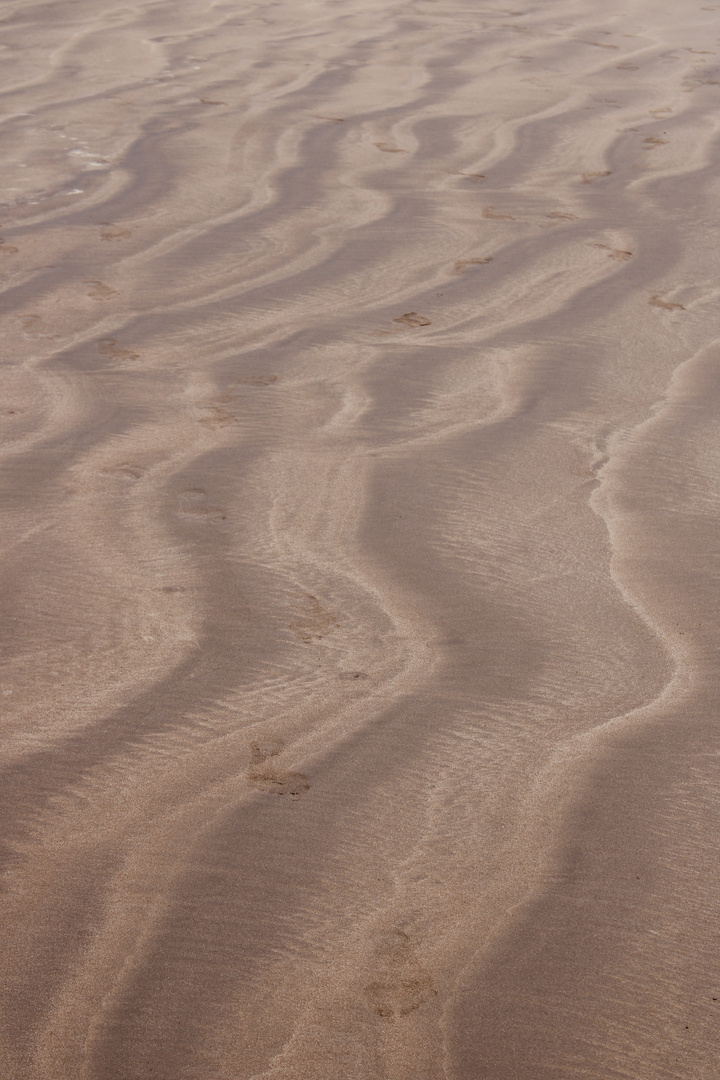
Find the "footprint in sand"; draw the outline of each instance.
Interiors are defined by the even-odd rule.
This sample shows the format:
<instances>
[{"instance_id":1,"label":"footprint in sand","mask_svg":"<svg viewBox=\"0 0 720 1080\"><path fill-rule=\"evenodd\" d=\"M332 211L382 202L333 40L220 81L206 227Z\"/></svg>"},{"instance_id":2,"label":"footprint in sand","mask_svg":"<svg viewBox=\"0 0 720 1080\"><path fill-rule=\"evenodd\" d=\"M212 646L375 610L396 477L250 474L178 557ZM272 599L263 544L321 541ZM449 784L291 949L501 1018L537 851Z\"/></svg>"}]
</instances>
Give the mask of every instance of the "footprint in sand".
<instances>
[{"instance_id":1,"label":"footprint in sand","mask_svg":"<svg viewBox=\"0 0 720 1080\"><path fill-rule=\"evenodd\" d=\"M13 254L19 251L18 247L14 245L8 244L4 239L0 238L0 254Z\"/></svg>"},{"instance_id":2,"label":"footprint in sand","mask_svg":"<svg viewBox=\"0 0 720 1080\"><path fill-rule=\"evenodd\" d=\"M251 743L251 763L246 775L249 782L258 789L280 796L288 797L296 801L310 789L310 784L304 774L280 768L274 760L281 754L283 747L282 742Z\"/></svg>"},{"instance_id":3,"label":"footprint in sand","mask_svg":"<svg viewBox=\"0 0 720 1080\"><path fill-rule=\"evenodd\" d=\"M479 183L485 180L486 178L485 174L469 173L460 173L460 175L471 182L475 183Z\"/></svg>"},{"instance_id":4,"label":"footprint in sand","mask_svg":"<svg viewBox=\"0 0 720 1080\"><path fill-rule=\"evenodd\" d=\"M545 214L545 218L556 221L573 221L577 220L577 217L571 213L560 211L553 211Z\"/></svg>"},{"instance_id":5,"label":"footprint in sand","mask_svg":"<svg viewBox=\"0 0 720 1080\"><path fill-rule=\"evenodd\" d=\"M649 137L644 138L643 143L650 149L663 145L667 145L669 142L669 140L651 136L647 136Z\"/></svg>"},{"instance_id":6,"label":"footprint in sand","mask_svg":"<svg viewBox=\"0 0 720 1080\"><path fill-rule=\"evenodd\" d=\"M338 674L338 678L344 681L364 680L368 678L367 672L361 671L343 671Z\"/></svg>"},{"instance_id":7,"label":"footprint in sand","mask_svg":"<svg viewBox=\"0 0 720 1080\"><path fill-rule=\"evenodd\" d=\"M115 339L111 338L101 339L98 343L98 352L99 356L106 358L133 360L139 359L140 354L131 349L118 347Z\"/></svg>"},{"instance_id":8,"label":"footprint in sand","mask_svg":"<svg viewBox=\"0 0 720 1080\"><path fill-rule=\"evenodd\" d=\"M340 625L335 615L325 608L313 594L305 594L299 606L300 610L297 618L287 625L303 643L310 643L316 640L321 640Z\"/></svg>"},{"instance_id":9,"label":"footprint in sand","mask_svg":"<svg viewBox=\"0 0 720 1080\"><path fill-rule=\"evenodd\" d=\"M117 291L109 287L100 281L87 280L82 283L93 287L87 291L87 296L99 301L106 300L119 295Z\"/></svg>"},{"instance_id":10,"label":"footprint in sand","mask_svg":"<svg viewBox=\"0 0 720 1080\"><path fill-rule=\"evenodd\" d=\"M431 325L431 320L424 316L415 312L408 312L399 317L393 319L394 322L417 328L424 326Z\"/></svg>"},{"instance_id":11,"label":"footprint in sand","mask_svg":"<svg viewBox=\"0 0 720 1080\"><path fill-rule=\"evenodd\" d=\"M207 495L204 489L198 487L188 489L180 494L178 514L184 517L207 521L220 521L226 519L226 513L221 509L211 505L207 502Z\"/></svg>"},{"instance_id":12,"label":"footprint in sand","mask_svg":"<svg viewBox=\"0 0 720 1080\"><path fill-rule=\"evenodd\" d=\"M374 951L374 958L377 969L377 978L365 987L363 993L367 1005L375 1014L386 1019L401 1018L418 1009L437 994L429 974L418 961L415 949L409 936L404 931L394 930L380 939Z\"/></svg>"},{"instance_id":13,"label":"footprint in sand","mask_svg":"<svg viewBox=\"0 0 720 1080\"><path fill-rule=\"evenodd\" d=\"M132 230L126 229L120 226L110 222L101 223L100 236L103 241L115 241L125 239L131 236Z\"/></svg>"},{"instance_id":14,"label":"footprint in sand","mask_svg":"<svg viewBox=\"0 0 720 1080\"><path fill-rule=\"evenodd\" d=\"M648 300L649 305L655 307L670 311L680 310L685 312L686 308L680 303L666 301L656 295Z\"/></svg>"},{"instance_id":15,"label":"footprint in sand","mask_svg":"<svg viewBox=\"0 0 720 1080\"><path fill-rule=\"evenodd\" d=\"M493 261L493 257L489 256L488 257L478 258L474 258L456 261L454 265L454 269L456 273L461 274L470 266L487 264Z\"/></svg>"},{"instance_id":16,"label":"footprint in sand","mask_svg":"<svg viewBox=\"0 0 720 1080\"><path fill-rule=\"evenodd\" d=\"M374 145L383 152L388 153L406 153L409 152L404 149L392 146L390 144L383 142L376 142Z\"/></svg>"}]
</instances>

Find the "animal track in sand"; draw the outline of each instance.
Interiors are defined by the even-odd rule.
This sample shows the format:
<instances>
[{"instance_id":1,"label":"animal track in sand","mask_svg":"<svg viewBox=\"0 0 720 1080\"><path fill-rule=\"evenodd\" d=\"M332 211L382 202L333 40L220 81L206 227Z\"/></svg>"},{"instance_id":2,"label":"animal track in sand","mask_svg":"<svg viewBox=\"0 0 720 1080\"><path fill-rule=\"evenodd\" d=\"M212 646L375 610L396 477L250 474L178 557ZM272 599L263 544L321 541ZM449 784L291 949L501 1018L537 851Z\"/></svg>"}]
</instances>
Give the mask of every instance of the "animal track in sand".
<instances>
[{"instance_id":1,"label":"animal track in sand","mask_svg":"<svg viewBox=\"0 0 720 1080\"><path fill-rule=\"evenodd\" d=\"M486 178L485 174L469 173L460 173L460 175L474 183L478 183L484 181Z\"/></svg>"},{"instance_id":2,"label":"animal track in sand","mask_svg":"<svg viewBox=\"0 0 720 1080\"><path fill-rule=\"evenodd\" d=\"M299 615L294 621L288 624L300 640L307 643L322 639L340 625L335 615L326 609L314 595L306 593L301 602Z\"/></svg>"},{"instance_id":3,"label":"animal track in sand","mask_svg":"<svg viewBox=\"0 0 720 1080\"><path fill-rule=\"evenodd\" d=\"M651 136L649 136L643 139L644 144L648 146L649 149L651 149L661 145L665 145L669 143L669 140Z\"/></svg>"},{"instance_id":4,"label":"animal track in sand","mask_svg":"<svg viewBox=\"0 0 720 1080\"><path fill-rule=\"evenodd\" d=\"M383 152L388 153L406 153L409 152L401 148L391 146L387 143L383 142L376 142L374 145Z\"/></svg>"},{"instance_id":5,"label":"animal track in sand","mask_svg":"<svg viewBox=\"0 0 720 1080\"><path fill-rule=\"evenodd\" d=\"M394 322L417 328L422 326L431 325L431 320L424 316L415 312L408 312L399 317L393 319Z\"/></svg>"},{"instance_id":6,"label":"animal track in sand","mask_svg":"<svg viewBox=\"0 0 720 1080\"><path fill-rule=\"evenodd\" d=\"M0 254L13 254L18 252L19 248L14 245L8 244L4 239L0 238Z\"/></svg>"},{"instance_id":7,"label":"animal track in sand","mask_svg":"<svg viewBox=\"0 0 720 1080\"><path fill-rule=\"evenodd\" d=\"M366 987L364 993L369 1006L379 1016L389 1018L406 1016L417 1009L437 993L433 987L430 975L424 974L404 980L390 980L375 982Z\"/></svg>"},{"instance_id":8,"label":"animal track in sand","mask_svg":"<svg viewBox=\"0 0 720 1080\"><path fill-rule=\"evenodd\" d=\"M287 796L296 801L311 788L305 774L280 768L273 760L279 756L283 749L282 741L262 744L258 743L251 744L251 764L246 774L248 781L257 788L279 796Z\"/></svg>"},{"instance_id":9,"label":"animal track in sand","mask_svg":"<svg viewBox=\"0 0 720 1080\"><path fill-rule=\"evenodd\" d=\"M226 515L223 510L217 507L207 504L207 495L204 489L198 487L188 489L180 494L178 512L180 516L209 521L226 520Z\"/></svg>"},{"instance_id":10,"label":"animal track in sand","mask_svg":"<svg viewBox=\"0 0 720 1080\"><path fill-rule=\"evenodd\" d=\"M234 385L258 386L258 387L271 385L278 381L278 376L274 374L259 374L240 377L236 379Z\"/></svg>"},{"instance_id":11,"label":"animal track in sand","mask_svg":"<svg viewBox=\"0 0 720 1080\"><path fill-rule=\"evenodd\" d=\"M611 175L611 171L608 170L604 171L582 173L581 182L587 184L592 183L593 180L599 178L603 178Z\"/></svg>"},{"instance_id":12,"label":"animal track in sand","mask_svg":"<svg viewBox=\"0 0 720 1080\"><path fill-rule=\"evenodd\" d=\"M469 267L475 265L483 265L492 262L494 257L489 256L488 257L478 258L474 258L456 261L454 265L454 269L456 273L461 274Z\"/></svg>"},{"instance_id":13,"label":"animal track in sand","mask_svg":"<svg viewBox=\"0 0 720 1080\"><path fill-rule=\"evenodd\" d=\"M232 413L224 409L217 405L206 405L202 407L204 414L198 418L198 423L203 426L214 429L221 428L237 423L237 417Z\"/></svg>"},{"instance_id":14,"label":"animal track in sand","mask_svg":"<svg viewBox=\"0 0 720 1080\"><path fill-rule=\"evenodd\" d=\"M133 480L138 480L144 475L146 470L137 464L124 462L114 466L108 466L99 471L104 475L119 476Z\"/></svg>"},{"instance_id":15,"label":"animal track in sand","mask_svg":"<svg viewBox=\"0 0 720 1080\"><path fill-rule=\"evenodd\" d=\"M382 937L375 949L375 959L379 970L377 979L366 986L363 992L368 1007L380 1017L391 1019L403 1017L416 1010L437 994L429 974L418 961L415 949L408 935L402 931L396 930Z\"/></svg>"},{"instance_id":16,"label":"animal track in sand","mask_svg":"<svg viewBox=\"0 0 720 1080\"><path fill-rule=\"evenodd\" d=\"M100 236L103 241L115 241L125 239L131 236L132 230L126 229L111 222L101 223Z\"/></svg>"},{"instance_id":17,"label":"animal track in sand","mask_svg":"<svg viewBox=\"0 0 720 1080\"><path fill-rule=\"evenodd\" d=\"M482 211L482 217L489 220L506 221L516 221L517 219L513 216L508 214L504 214L497 211L492 207L485 207Z\"/></svg>"},{"instance_id":18,"label":"animal track in sand","mask_svg":"<svg viewBox=\"0 0 720 1080\"><path fill-rule=\"evenodd\" d=\"M607 43L602 43L593 41L589 41L581 39L582 43L593 46L617 51L620 47L618 45Z\"/></svg>"},{"instance_id":19,"label":"animal track in sand","mask_svg":"<svg viewBox=\"0 0 720 1080\"><path fill-rule=\"evenodd\" d=\"M656 295L650 298L648 302L650 306L659 308L670 311L679 310L685 311L687 309L680 303L666 301Z\"/></svg>"},{"instance_id":20,"label":"animal track in sand","mask_svg":"<svg viewBox=\"0 0 720 1080\"><path fill-rule=\"evenodd\" d=\"M344 123L344 118L333 117L316 114L312 114L313 118L319 119L328 122L337 124Z\"/></svg>"},{"instance_id":21,"label":"animal track in sand","mask_svg":"<svg viewBox=\"0 0 720 1080\"><path fill-rule=\"evenodd\" d=\"M577 220L577 217L571 213L560 211L553 211L545 214L545 217L552 220L563 221L573 221Z\"/></svg>"},{"instance_id":22,"label":"animal track in sand","mask_svg":"<svg viewBox=\"0 0 720 1080\"><path fill-rule=\"evenodd\" d=\"M590 246L608 251L608 257L617 261L629 261L633 256L633 252L613 248L608 245L600 243L591 243Z\"/></svg>"},{"instance_id":23,"label":"animal track in sand","mask_svg":"<svg viewBox=\"0 0 720 1080\"><path fill-rule=\"evenodd\" d=\"M345 681L349 681L367 679L368 677L367 673L363 671L343 671L338 674L338 678Z\"/></svg>"},{"instance_id":24,"label":"animal track in sand","mask_svg":"<svg viewBox=\"0 0 720 1080\"><path fill-rule=\"evenodd\" d=\"M26 336L32 340L58 340L58 335L48 332L49 328L45 319L41 316L33 312L22 317L21 322Z\"/></svg>"},{"instance_id":25,"label":"animal track in sand","mask_svg":"<svg viewBox=\"0 0 720 1080\"><path fill-rule=\"evenodd\" d=\"M98 343L98 353L101 357L132 360L138 359L140 354L131 349L123 348L117 346L116 339L111 338L101 339Z\"/></svg>"},{"instance_id":26,"label":"animal track in sand","mask_svg":"<svg viewBox=\"0 0 720 1080\"><path fill-rule=\"evenodd\" d=\"M88 297L98 300L106 300L116 296L121 295L117 291L109 287L100 281L85 280L83 283L93 287L86 292Z\"/></svg>"},{"instance_id":27,"label":"animal track in sand","mask_svg":"<svg viewBox=\"0 0 720 1080\"><path fill-rule=\"evenodd\" d=\"M250 744L251 758L251 765L254 767L264 763L270 758L278 756L284 750L284 744L282 740L269 740L262 742L254 742Z\"/></svg>"}]
</instances>

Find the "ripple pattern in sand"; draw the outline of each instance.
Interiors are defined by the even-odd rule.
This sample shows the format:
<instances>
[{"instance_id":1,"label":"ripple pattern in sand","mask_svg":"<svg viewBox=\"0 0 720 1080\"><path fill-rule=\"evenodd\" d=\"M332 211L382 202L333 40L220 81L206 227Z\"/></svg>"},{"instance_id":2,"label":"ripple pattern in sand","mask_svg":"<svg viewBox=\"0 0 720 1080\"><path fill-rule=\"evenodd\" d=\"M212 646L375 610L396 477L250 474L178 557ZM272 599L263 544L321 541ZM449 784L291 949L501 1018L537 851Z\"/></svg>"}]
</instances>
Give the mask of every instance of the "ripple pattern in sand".
<instances>
[{"instance_id":1,"label":"ripple pattern in sand","mask_svg":"<svg viewBox=\"0 0 720 1080\"><path fill-rule=\"evenodd\" d=\"M0 285L4 308L0 464L3 482L0 979L0 1074L8 1080L365 1080L567 1080L714 1078L718 1053L717 727L718 305L715 205L719 31L716 8L559 0L515 9L460 0L97 3L0 1Z\"/></svg>"}]
</instances>

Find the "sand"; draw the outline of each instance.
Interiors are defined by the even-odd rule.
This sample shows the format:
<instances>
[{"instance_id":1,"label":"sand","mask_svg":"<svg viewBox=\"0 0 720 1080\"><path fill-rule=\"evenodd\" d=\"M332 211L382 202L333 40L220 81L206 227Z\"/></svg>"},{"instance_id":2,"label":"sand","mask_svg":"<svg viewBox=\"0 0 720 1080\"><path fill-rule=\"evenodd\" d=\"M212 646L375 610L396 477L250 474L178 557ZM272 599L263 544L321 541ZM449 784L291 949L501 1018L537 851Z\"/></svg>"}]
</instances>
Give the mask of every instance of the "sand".
<instances>
[{"instance_id":1,"label":"sand","mask_svg":"<svg viewBox=\"0 0 720 1080\"><path fill-rule=\"evenodd\" d=\"M0 990L0 1077L18 1080L716 1080L720 1050L719 707L720 495L719 191L720 5L659 1L271 0L1 0L0 29L2 619Z\"/></svg>"}]
</instances>

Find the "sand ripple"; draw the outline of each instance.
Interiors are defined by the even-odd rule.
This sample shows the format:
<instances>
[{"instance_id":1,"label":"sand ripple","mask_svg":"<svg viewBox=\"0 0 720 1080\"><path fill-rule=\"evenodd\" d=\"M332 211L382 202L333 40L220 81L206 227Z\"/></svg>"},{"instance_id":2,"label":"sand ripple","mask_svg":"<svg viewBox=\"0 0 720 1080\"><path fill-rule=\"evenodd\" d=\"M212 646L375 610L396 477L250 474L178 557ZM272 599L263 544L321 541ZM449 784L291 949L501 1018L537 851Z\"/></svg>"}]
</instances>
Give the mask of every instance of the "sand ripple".
<instances>
[{"instance_id":1,"label":"sand ripple","mask_svg":"<svg viewBox=\"0 0 720 1080\"><path fill-rule=\"evenodd\" d=\"M715 1080L719 1048L717 694L720 425L716 199L720 78L717 7L565 0L515 8L450 0L247 2L0 2L0 281L4 302L0 462L4 479L2 611L0 1073L7 1080L377 1080L622 1078Z\"/></svg>"}]
</instances>

